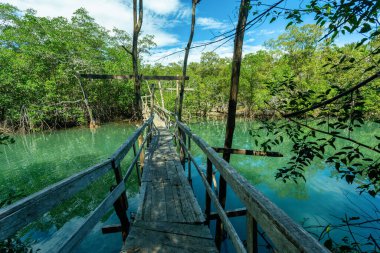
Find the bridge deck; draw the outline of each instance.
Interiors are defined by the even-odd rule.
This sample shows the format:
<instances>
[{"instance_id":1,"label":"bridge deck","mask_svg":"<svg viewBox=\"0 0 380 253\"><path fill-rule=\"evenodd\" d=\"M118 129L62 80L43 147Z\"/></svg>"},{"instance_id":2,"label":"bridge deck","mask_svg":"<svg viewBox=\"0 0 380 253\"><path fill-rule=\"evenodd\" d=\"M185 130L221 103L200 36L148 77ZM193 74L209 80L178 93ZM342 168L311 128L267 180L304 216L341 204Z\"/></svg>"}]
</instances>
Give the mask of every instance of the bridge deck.
<instances>
[{"instance_id":1,"label":"bridge deck","mask_svg":"<svg viewBox=\"0 0 380 253\"><path fill-rule=\"evenodd\" d=\"M155 136L147 153L145 160L141 189L140 202L136 218L126 242L123 248L123 252L217 252L213 239L207 226L203 224L205 219L200 207L187 180L172 141L172 135L160 124L155 124L158 125L159 134Z\"/></svg>"}]
</instances>

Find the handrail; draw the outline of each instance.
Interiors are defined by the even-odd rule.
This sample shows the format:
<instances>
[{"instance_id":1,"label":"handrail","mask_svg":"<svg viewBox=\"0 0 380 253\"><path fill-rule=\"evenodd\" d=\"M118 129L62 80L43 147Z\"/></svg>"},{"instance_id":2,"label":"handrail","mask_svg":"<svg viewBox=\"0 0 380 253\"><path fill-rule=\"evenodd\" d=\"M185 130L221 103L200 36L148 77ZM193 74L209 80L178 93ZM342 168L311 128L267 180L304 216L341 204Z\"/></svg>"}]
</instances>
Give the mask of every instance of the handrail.
<instances>
[{"instance_id":1,"label":"handrail","mask_svg":"<svg viewBox=\"0 0 380 253\"><path fill-rule=\"evenodd\" d=\"M31 222L37 219L60 203L86 187L98 178L107 172L112 169L111 160L107 159L106 161L91 167L68 178L62 180L16 202L4 208L0 209L0 241L4 240Z\"/></svg>"},{"instance_id":2,"label":"handrail","mask_svg":"<svg viewBox=\"0 0 380 253\"><path fill-rule=\"evenodd\" d=\"M165 109L155 106L164 113L174 116L177 127L186 135L195 142L219 172L237 196L243 202L247 209L249 216L253 217L273 243L277 249L283 252L329 252L326 248L321 245L317 240L300 226L293 221L290 217L267 198L259 191L255 187L251 185L249 181L242 176L228 163L210 146L203 139L192 133L189 127L182 122L171 112L167 113ZM180 143L182 147L188 155L189 159L192 161L199 173L209 195L212 201L215 202L215 195L212 191L210 192L211 187L195 162L185 144L180 138ZM219 216L226 227L236 249L240 252L239 244L233 234L234 230L230 230L228 222L225 221L225 210L219 210L218 205L214 203L218 212Z\"/></svg>"},{"instance_id":3,"label":"handrail","mask_svg":"<svg viewBox=\"0 0 380 253\"><path fill-rule=\"evenodd\" d=\"M81 190L85 188L100 177L116 166L118 167L121 161L131 149L138 138L143 132L147 126L152 124L153 120L153 117L151 117L126 140L116 152L109 159L78 173L60 181L18 201L6 207L0 209L0 241L4 240L26 225L37 219L63 201L68 199ZM123 184L131 173L130 172L124 177ZM130 167L134 166L137 160L138 159L134 159ZM109 195L107 199L117 190L115 188ZM142 148L141 147L136 157L141 153ZM148 136L144 140L143 144L145 144ZM120 189L119 184L116 188ZM93 216L91 215L89 219Z\"/></svg>"},{"instance_id":4,"label":"handrail","mask_svg":"<svg viewBox=\"0 0 380 253\"><path fill-rule=\"evenodd\" d=\"M254 218L269 237L276 247L283 252L330 252L324 247L313 237L299 225L294 222L290 217L267 198L253 186L228 163L213 150L203 139L192 133L189 127L176 119L178 127L196 143L201 150L206 154L208 158L218 170L220 174L226 181L234 192L245 205L250 215Z\"/></svg>"},{"instance_id":5,"label":"handrail","mask_svg":"<svg viewBox=\"0 0 380 253\"><path fill-rule=\"evenodd\" d=\"M183 141L176 135L176 137L179 141L185 151L188 155L188 157L192 162L200 175L207 192L212 200L218 215L221 219L229 236L230 236L234 246L238 253L245 252L246 252L244 245L238 236L238 235L232 224L228 218L226 213L223 209L218 200L218 198L208 182L206 177L193 158Z\"/></svg>"}]
</instances>

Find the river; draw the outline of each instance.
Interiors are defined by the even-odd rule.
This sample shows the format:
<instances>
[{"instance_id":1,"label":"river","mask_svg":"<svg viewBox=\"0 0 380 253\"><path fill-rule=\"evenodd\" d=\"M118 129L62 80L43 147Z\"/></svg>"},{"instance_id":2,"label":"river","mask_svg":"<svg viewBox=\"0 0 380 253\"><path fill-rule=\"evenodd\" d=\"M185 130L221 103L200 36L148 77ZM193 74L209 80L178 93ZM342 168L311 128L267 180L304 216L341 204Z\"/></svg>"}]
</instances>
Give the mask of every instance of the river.
<instances>
[{"instance_id":1,"label":"river","mask_svg":"<svg viewBox=\"0 0 380 253\"><path fill-rule=\"evenodd\" d=\"M58 131L15 136L15 143L7 146L0 146L0 201L11 195L16 199L26 196L103 160L110 156L136 128L136 126L122 123L106 124L92 132L84 127ZM297 222L305 226L316 225L340 224L343 217L358 217L362 220L379 217L380 203L379 197L374 198L365 193L359 195L356 184L349 184L338 175L333 167L317 159L305 172L306 181L284 183L274 178L276 169L282 167L290 157L290 143L285 140L281 150L273 149L286 155L282 158L258 157L233 155L231 164L256 187ZM20 235L24 241L35 249L44 248L57 231L68 231L78 225L100 202L114 182L113 174L109 174L73 198L67 201L21 231ZM116 216L111 210L96 226L77 249L77 252L119 252L121 247L121 234L101 235L101 226L119 223ZM212 146L223 146L224 130L224 122L217 121L191 124L192 131L205 139ZM253 140L248 133L255 123L243 121L238 121L233 146L238 148L253 149ZM138 197L137 176L133 174L127 185L130 208L129 212L136 212ZM369 143L373 142L373 136L378 129L377 125L368 123L357 134L362 142ZM195 170L193 170L193 185L195 194L204 210L205 190ZM366 240L360 236L371 234L378 239L380 235L375 223L375 230L371 227L353 230L361 240ZM226 210L242 207L242 205L229 188L228 190ZM245 239L245 217L231 218L240 237ZM338 230L331 231L329 235L324 235L323 241L330 236L338 241L348 234L347 229L343 227ZM206 161L201 152L192 145L193 151L197 162L205 167ZM231 243L227 239L223 244L223 252L234 252ZM132 157L127 156L122 166L125 170ZM260 251L266 252L265 242L260 239ZM323 228L309 230L319 236Z\"/></svg>"}]
</instances>

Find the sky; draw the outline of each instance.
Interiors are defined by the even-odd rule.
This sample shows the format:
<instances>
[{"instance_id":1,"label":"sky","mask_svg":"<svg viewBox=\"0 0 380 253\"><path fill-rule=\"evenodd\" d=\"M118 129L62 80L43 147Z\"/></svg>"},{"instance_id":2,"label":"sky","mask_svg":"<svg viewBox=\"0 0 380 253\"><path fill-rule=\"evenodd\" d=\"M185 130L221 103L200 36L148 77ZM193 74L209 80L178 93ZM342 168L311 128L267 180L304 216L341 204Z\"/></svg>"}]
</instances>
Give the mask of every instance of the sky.
<instances>
[{"instance_id":1,"label":"sky","mask_svg":"<svg viewBox=\"0 0 380 253\"><path fill-rule=\"evenodd\" d=\"M154 35L154 40L157 45L150 56L145 56L145 61L153 64L158 63L166 65L172 62L179 62L183 60L184 52L163 57L185 48L190 32L191 10L191 0L144 0L144 18L141 33ZM132 0L0 0L0 3L9 3L24 11L30 8L37 11L37 16L55 17L60 16L70 18L75 10L84 7L99 25L111 30L115 27L132 33ZM219 34L234 28L237 23L240 0L202 0L197 6L197 19L193 45L199 45L208 41ZM274 39L284 32L288 21L281 19L272 23L266 22L256 25L246 32L243 50L244 54L251 53L264 49L264 42L270 39ZM233 47L233 39L222 45L218 44L192 49L189 58L189 62L199 62L202 52L214 51L222 57L232 57ZM337 44L343 44L356 40L354 36L347 36L337 40ZM270 0L268 4L275 2ZM253 17L251 12L249 19Z\"/></svg>"}]
</instances>

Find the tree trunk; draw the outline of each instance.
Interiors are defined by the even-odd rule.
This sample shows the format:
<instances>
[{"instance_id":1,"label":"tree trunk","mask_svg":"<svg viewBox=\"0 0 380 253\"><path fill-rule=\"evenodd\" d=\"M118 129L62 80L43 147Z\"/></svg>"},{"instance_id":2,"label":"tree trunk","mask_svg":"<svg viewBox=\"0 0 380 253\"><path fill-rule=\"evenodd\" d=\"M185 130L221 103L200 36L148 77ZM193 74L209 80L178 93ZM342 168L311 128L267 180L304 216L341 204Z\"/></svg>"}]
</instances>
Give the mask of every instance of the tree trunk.
<instances>
[{"instance_id":1,"label":"tree trunk","mask_svg":"<svg viewBox=\"0 0 380 253\"><path fill-rule=\"evenodd\" d=\"M239 81L241 64L242 58L242 51L245 29L248 13L250 2L250 0L242 0L240 7L238 23L236 29L232 66L231 82L230 91L230 95L228 107L228 113L226 129L224 148L231 148L232 146L235 123L236 112ZM231 155L227 153L222 156L228 163Z\"/></svg>"},{"instance_id":2,"label":"tree trunk","mask_svg":"<svg viewBox=\"0 0 380 253\"><path fill-rule=\"evenodd\" d=\"M79 77L75 76L77 78L78 82L79 85L83 96L83 100L85 104L90 120L89 127L92 128L96 128L96 122L94 117L93 114L91 107L89 105L88 98L81 81Z\"/></svg>"},{"instance_id":3,"label":"tree trunk","mask_svg":"<svg viewBox=\"0 0 380 253\"><path fill-rule=\"evenodd\" d=\"M189 38L188 43L185 50L185 54L183 66L183 80L182 78L180 93L179 98L178 117L178 118L181 122L182 115L182 111L184 95L185 81L186 74L187 72L187 68L188 58L193 38L194 33L195 23L196 6L199 2L201 0L192 0L192 14L191 29Z\"/></svg>"},{"instance_id":4,"label":"tree trunk","mask_svg":"<svg viewBox=\"0 0 380 253\"><path fill-rule=\"evenodd\" d=\"M239 84L240 70L242 58L242 51L245 29L247 19L249 10L250 0L241 0L238 22L236 29L234 44L234 48L232 66L230 93L226 130L224 148L232 148L233 137L235 126L236 111L237 105L238 88ZM226 195L227 194L226 181L220 176L219 185L219 202L223 208L225 207ZM222 224L220 219L217 219L216 228L216 234L215 239L217 248L220 250L223 234ZM223 157L228 163L230 160L230 153L223 153Z\"/></svg>"},{"instance_id":5,"label":"tree trunk","mask_svg":"<svg viewBox=\"0 0 380 253\"><path fill-rule=\"evenodd\" d=\"M132 54L133 68L134 82L135 100L134 105L135 113L135 117L138 119L142 119L142 113L141 92L141 79L139 75L138 68L138 38L141 28L143 20L143 0L139 0L139 12L137 15L137 0L133 0L133 20L134 26L133 35Z\"/></svg>"}]
</instances>

